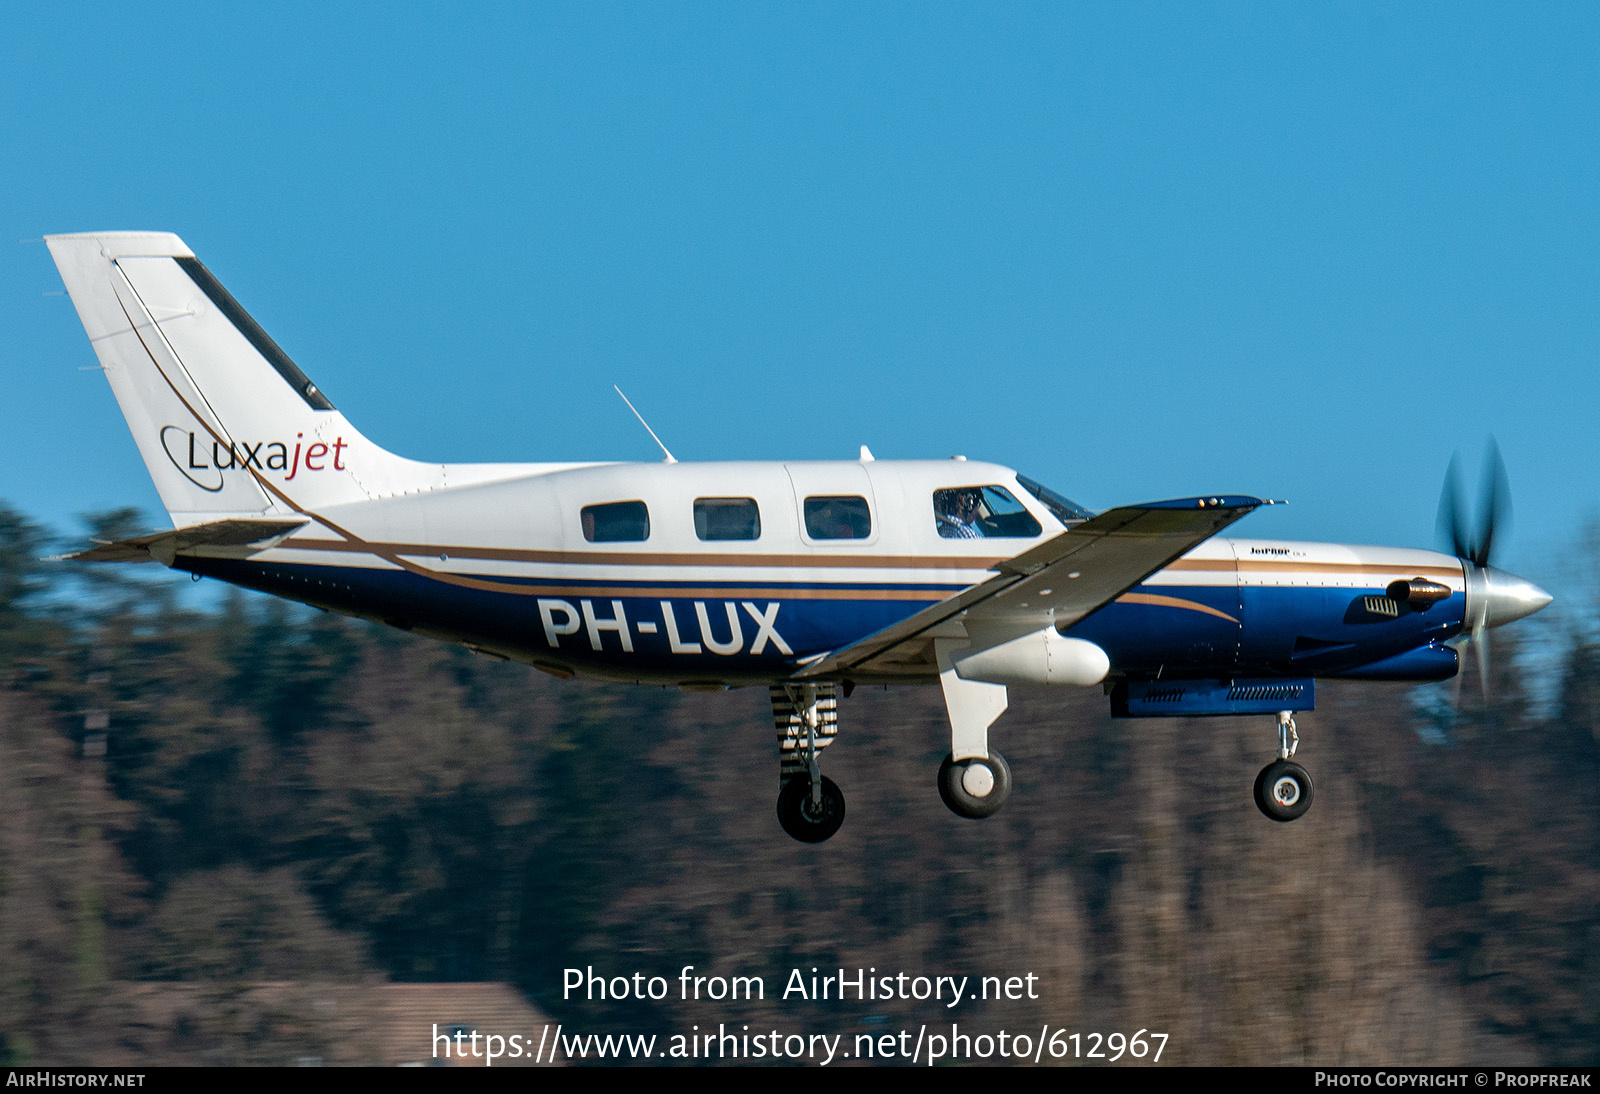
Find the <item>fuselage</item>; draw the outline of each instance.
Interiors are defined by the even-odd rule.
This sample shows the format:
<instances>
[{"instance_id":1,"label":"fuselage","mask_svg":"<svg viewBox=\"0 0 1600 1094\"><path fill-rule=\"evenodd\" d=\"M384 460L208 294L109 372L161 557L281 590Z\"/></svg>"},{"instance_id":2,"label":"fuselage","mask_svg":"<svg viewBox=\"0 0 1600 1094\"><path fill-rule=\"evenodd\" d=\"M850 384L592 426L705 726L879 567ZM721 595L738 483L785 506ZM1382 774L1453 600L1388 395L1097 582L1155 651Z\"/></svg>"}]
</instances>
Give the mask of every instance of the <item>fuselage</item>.
<instances>
[{"instance_id":1,"label":"fuselage","mask_svg":"<svg viewBox=\"0 0 1600 1094\"><path fill-rule=\"evenodd\" d=\"M994 566L1061 532L1081 514L1002 465L955 460L613 464L473 472L474 483L305 511L312 522L267 551L204 549L176 560L178 567L330 609L386 622L552 671L651 683L708 686L780 681L811 660L855 642L992 576ZM1100 645L1110 658L1112 676L1130 679L1341 676L1426 680L1454 674L1455 653L1441 646L1467 619L1467 579L1459 558L1424 550L1215 537L1061 632ZM1445 586L1449 595L1419 611L1400 608L1383 594L1390 583L1420 578ZM856 674L863 681L934 681L937 669L904 666ZM977 502L980 518L955 528L951 499Z\"/></svg>"}]
</instances>

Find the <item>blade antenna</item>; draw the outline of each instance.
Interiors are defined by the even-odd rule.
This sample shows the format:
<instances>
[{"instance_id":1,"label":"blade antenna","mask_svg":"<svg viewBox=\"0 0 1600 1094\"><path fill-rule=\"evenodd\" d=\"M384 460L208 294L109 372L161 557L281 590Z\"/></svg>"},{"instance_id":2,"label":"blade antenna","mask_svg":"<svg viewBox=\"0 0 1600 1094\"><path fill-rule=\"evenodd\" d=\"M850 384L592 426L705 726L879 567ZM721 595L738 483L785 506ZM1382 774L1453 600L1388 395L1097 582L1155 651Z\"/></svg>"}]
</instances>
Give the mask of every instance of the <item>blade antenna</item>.
<instances>
[{"instance_id":1,"label":"blade antenna","mask_svg":"<svg viewBox=\"0 0 1600 1094\"><path fill-rule=\"evenodd\" d=\"M678 462L636 408L615 383L613 387L616 392L663 452L665 457L664 462L674 464Z\"/></svg>"}]
</instances>

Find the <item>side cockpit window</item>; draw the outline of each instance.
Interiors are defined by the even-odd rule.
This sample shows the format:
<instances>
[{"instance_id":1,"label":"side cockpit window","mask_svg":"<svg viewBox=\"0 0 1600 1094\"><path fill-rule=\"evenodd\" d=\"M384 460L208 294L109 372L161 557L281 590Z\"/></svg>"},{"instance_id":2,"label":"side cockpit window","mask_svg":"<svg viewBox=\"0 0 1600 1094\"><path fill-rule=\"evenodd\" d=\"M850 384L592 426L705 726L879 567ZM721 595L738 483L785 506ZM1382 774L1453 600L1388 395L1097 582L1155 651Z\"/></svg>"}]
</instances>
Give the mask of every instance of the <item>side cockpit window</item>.
<instances>
[{"instance_id":1,"label":"side cockpit window","mask_svg":"<svg viewBox=\"0 0 1600 1094\"><path fill-rule=\"evenodd\" d=\"M648 509L643 501L634 500L587 506L582 508L580 514L584 539L592 543L621 542L641 542L649 539L650 525Z\"/></svg>"},{"instance_id":2,"label":"side cockpit window","mask_svg":"<svg viewBox=\"0 0 1600 1094\"><path fill-rule=\"evenodd\" d=\"M871 514L866 499L859 496L814 496L804 499L804 520L808 537L814 540L864 539L871 537Z\"/></svg>"},{"instance_id":3,"label":"side cockpit window","mask_svg":"<svg viewBox=\"0 0 1600 1094\"><path fill-rule=\"evenodd\" d=\"M694 524L697 537L703 541L752 541L760 538L761 526L759 506L753 498L699 498L694 501Z\"/></svg>"},{"instance_id":4,"label":"side cockpit window","mask_svg":"<svg viewBox=\"0 0 1600 1094\"><path fill-rule=\"evenodd\" d=\"M945 488L933 492L933 504L936 529L940 537L950 539L989 538L1028 538L1038 536L1042 530L1040 524L1007 490L997 485Z\"/></svg>"}]
</instances>

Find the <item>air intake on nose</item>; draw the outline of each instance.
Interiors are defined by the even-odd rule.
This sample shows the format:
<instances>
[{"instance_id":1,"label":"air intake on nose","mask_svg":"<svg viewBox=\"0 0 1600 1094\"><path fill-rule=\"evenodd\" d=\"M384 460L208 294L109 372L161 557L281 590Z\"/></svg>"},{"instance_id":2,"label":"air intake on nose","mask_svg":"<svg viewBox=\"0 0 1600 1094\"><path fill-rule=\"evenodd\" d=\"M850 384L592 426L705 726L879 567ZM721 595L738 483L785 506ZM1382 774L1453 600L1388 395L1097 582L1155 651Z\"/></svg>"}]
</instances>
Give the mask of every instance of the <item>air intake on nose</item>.
<instances>
[{"instance_id":1,"label":"air intake on nose","mask_svg":"<svg viewBox=\"0 0 1600 1094\"><path fill-rule=\"evenodd\" d=\"M1371 615L1389 618L1394 618L1398 616L1401 604L1392 595L1376 596L1369 595L1362 598L1362 604L1366 612Z\"/></svg>"}]
</instances>

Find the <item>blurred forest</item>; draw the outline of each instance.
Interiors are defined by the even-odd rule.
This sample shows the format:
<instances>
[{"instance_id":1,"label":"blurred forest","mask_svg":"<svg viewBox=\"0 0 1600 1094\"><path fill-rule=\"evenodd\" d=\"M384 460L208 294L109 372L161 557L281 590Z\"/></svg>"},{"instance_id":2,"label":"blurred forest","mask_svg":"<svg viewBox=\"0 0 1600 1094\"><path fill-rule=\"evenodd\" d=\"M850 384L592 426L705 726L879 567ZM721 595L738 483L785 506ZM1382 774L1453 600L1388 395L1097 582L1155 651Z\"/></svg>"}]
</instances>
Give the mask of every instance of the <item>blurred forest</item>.
<instances>
[{"instance_id":1,"label":"blurred forest","mask_svg":"<svg viewBox=\"0 0 1600 1094\"><path fill-rule=\"evenodd\" d=\"M843 831L819 847L792 842L776 824L777 762L765 689L706 694L563 681L404 633L239 593L185 609L178 575L147 567L40 563L58 544L22 516L0 506L0 1063L284 1062L273 1027L226 1022L150 1049L131 1000L152 982L185 982L217 1005L259 982L506 981L573 1030L670 1034L719 1024L848 1035L959 1020L965 1030L1163 1031L1171 1035L1165 1064L1597 1063L1600 1025L1600 643L1570 616L1545 659L1550 699L1530 700L1512 629L1496 635L1493 699L1485 704L1470 676L1458 706L1445 686L1322 685L1318 711L1301 717L1301 759L1316 777L1316 803L1305 820L1280 826L1255 811L1250 784L1277 744L1271 718L1112 722L1099 692L1012 691L1012 707L993 731L1017 778L1007 809L982 823L957 819L938 800L933 775L948 744L938 689L859 689L840 705L840 738L824 764L850 801ZM943 1009L931 1004L807 1005L776 999L790 968L1039 977L1039 999ZM564 1002L562 969L676 977L684 964L705 975L765 975L766 1001ZM146 530L136 513L94 517L100 538Z\"/></svg>"}]
</instances>

